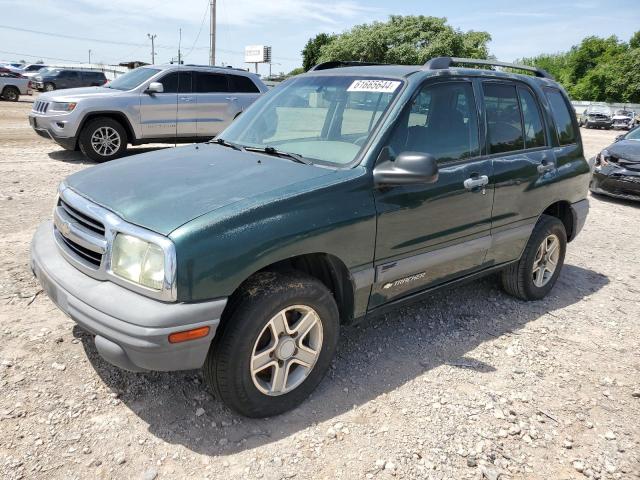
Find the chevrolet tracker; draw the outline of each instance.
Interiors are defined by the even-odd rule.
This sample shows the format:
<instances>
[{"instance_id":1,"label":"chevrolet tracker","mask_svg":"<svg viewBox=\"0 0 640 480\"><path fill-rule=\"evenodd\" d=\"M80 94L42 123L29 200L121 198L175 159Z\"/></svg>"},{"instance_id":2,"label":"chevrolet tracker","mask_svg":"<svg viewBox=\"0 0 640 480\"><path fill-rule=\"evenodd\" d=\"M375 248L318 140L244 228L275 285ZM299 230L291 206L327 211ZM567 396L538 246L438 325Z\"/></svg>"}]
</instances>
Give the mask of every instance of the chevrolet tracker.
<instances>
[{"instance_id":1,"label":"chevrolet tracker","mask_svg":"<svg viewBox=\"0 0 640 480\"><path fill-rule=\"evenodd\" d=\"M96 350L111 364L130 371L203 369L205 379L223 402L244 415L256 417L277 415L300 404L320 382L334 356L341 327L417 298L426 292L493 272L500 272L505 291L523 300L541 299L551 291L562 269L567 245L582 229L588 210L587 194L590 175L577 124L565 91L542 70L495 62L439 57L422 66L371 65L337 62L319 65L306 74L294 77L257 100L247 111L210 143L152 152L90 168L69 177L60 185L52 221L41 224L32 241L31 266L50 298L80 326L95 335ZM509 68L509 72L463 67L459 65L496 65ZM519 67L531 74L509 73Z\"/></svg>"}]
</instances>

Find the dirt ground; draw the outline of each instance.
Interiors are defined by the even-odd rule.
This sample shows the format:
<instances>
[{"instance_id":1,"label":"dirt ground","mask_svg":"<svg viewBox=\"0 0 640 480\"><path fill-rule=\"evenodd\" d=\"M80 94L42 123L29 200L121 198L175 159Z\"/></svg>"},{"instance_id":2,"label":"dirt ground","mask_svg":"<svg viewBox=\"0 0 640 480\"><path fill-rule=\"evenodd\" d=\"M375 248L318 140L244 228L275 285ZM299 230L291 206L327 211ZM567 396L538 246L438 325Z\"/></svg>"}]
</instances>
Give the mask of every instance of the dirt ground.
<instances>
[{"instance_id":1,"label":"dirt ground","mask_svg":"<svg viewBox=\"0 0 640 480\"><path fill-rule=\"evenodd\" d=\"M523 303L502 293L494 276L432 296L424 302L363 325L344 329L337 357L330 372L317 391L298 409L276 418L252 421L233 414L212 397L199 372L132 374L114 368L98 357L90 337L82 332L43 295L28 266L29 243L37 224L51 216L57 184L67 175L93 165L76 152L67 152L32 132L27 123L29 96L18 103L0 102L0 477L5 479L98 478L344 479L377 478L476 479L640 479L640 204L591 196L591 211L582 234L569 247L564 269L552 294L541 302ZM589 157L612 141L615 132L582 130Z\"/></svg>"}]
</instances>

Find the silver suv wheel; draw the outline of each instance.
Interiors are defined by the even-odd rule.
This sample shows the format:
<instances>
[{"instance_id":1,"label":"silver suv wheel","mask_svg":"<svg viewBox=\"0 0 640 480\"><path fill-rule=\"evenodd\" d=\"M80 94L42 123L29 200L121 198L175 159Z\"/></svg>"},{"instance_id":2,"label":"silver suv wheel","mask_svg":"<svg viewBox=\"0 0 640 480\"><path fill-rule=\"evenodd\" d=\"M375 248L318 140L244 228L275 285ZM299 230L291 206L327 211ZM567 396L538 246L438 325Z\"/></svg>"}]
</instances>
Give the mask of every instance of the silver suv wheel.
<instances>
[{"instance_id":1,"label":"silver suv wheel","mask_svg":"<svg viewBox=\"0 0 640 480\"><path fill-rule=\"evenodd\" d=\"M259 335L254 345L250 365L251 377L256 388L263 393L270 396L282 395L291 391L300 385L308 376L313 369L320 354L323 340L323 328L321 320L315 310L310 307L302 305L295 305L284 309L271 318Z\"/></svg>"},{"instance_id":2,"label":"silver suv wheel","mask_svg":"<svg viewBox=\"0 0 640 480\"><path fill-rule=\"evenodd\" d=\"M98 154L105 157L113 155L120 148L121 140L119 133L114 128L107 126L96 129L93 133L91 139L91 145L94 151Z\"/></svg>"},{"instance_id":3,"label":"silver suv wheel","mask_svg":"<svg viewBox=\"0 0 640 480\"><path fill-rule=\"evenodd\" d=\"M539 246L535 255L532 272L534 285L540 288L547 284L554 274L558 263L560 252L560 240L554 233L545 238Z\"/></svg>"}]
</instances>

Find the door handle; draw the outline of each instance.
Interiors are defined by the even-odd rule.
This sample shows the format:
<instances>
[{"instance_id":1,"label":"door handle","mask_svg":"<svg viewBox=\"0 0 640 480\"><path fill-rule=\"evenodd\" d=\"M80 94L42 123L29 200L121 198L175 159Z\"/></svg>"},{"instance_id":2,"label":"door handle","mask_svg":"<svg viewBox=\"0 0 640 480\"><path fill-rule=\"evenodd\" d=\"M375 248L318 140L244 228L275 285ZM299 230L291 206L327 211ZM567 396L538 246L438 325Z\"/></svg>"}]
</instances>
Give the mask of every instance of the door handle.
<instances>
[{"instance_id":1,"label":"door handle","mask_svg":"<svg viewBox=\"0 0 640 480\"><path fill-rule=\"evenodd\" d=\"M180 97L180 100L186 102L191 102L193 99L193 97Z\"/></svg>"},{"instance_id":2,"label":"door handle","mask_svg":"<svg viewBox=\"0 0 640 480\"><path fill-rule=\"evenodd\" d=\"M537 166L537 171L541 174L543 174L549 171L555 170L555 164L552 162L548 162L547 160L543 160L542 163Z\"/></svg>"},{"instance_id":3,"label":"door handle","mask_svg":"<svg viewBox=\"0 0 640 480\"><path fill-rule=\"evenodd\" d=\"M236 97L225 97L226 100L231 101L235 101L239 99Z\"/></svg>"},{"instance_id":4,"label":"door handle","mask_svg":"<svg viewBox=\"0 0 640 480\"><path fill-rule=\"evenodd\" d=\"M479 187L482 187L488 184L489 182L488 176L484 175L479 176L475 176L469 178L464 181L464 187L468 190L473 190Z\"/></svg>"}]
</instances>

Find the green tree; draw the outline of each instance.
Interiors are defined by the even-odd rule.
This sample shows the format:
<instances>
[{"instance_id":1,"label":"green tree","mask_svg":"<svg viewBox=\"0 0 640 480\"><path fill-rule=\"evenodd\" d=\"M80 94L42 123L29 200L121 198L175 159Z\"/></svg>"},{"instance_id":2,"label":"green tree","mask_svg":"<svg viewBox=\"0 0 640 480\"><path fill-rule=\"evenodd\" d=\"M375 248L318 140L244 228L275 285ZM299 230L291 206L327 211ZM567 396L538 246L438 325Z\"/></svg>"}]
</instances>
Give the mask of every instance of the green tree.
<instances>
[{"instance_id":1,"label":"green tree","mask_svg":"<svg viewBox=\"0 0 640 480\"><path fill-rule=\"evenodd\" d=\"M321 45L318 62L346 60L399 64L422 64L432 57L443 56L457 56L479 58L486 58L488 54L487 44L491 38L487 32L471 31L463 32L448 25L445 18L422 16L391 16L387 22L377 22L359 25L341 34L333 36L330 40Z\"/></svg>"},{"instance_id":2,"label":"green tree","mask_svg":"<svg viewBox=\"0 0 640 480\"><path fill-rule=\"evenodd\" d=\"M319 62L322 47L332 42L335 36L324 33L320 33L308 41L302 51L303 61L303 67L304 71L307 71Z\"/></svg>"},{"instance_id":3,"label":"green tree","mask_svg":"<svg viewBox=\"0 0 640 480\"><path fill-rule=\"evenodd\" d=\"M297 67L289 72L287 75L288 76L295 76L304 73L305 71L304 67Z\"/></svg>"},{"instance_id":4,"label":"green tree","mask_svg":"<svg viewBox=\"0 0 640 480\"><path fill-rule=\"evenodd\" d=\"M527 58L520 60L526 64L533 65L546 70L556 78L567 90L573 99L579 100L619 102L640 102L640 32L636 32L631 38L628 44L613 36L606 38L591 36L583 39L581 43L573 47L567 52L549 55L545 54L532 58Z\"/></svg>"}]
</instances>

